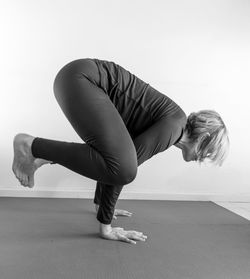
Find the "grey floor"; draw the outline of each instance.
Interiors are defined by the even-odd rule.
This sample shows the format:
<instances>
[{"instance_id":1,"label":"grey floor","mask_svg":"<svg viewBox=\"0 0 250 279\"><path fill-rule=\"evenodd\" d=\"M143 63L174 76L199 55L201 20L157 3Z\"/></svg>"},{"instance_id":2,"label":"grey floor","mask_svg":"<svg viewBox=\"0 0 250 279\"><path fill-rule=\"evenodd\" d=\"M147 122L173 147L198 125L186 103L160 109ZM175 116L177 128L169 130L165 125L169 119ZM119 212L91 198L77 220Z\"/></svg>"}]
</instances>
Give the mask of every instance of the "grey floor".
<instances>
[{"instance_id":1,"label":"grey floor","mask_svg":"<svg viewBox=\"0 0 250 279\"><path fill-rule=\"evenodd\" d=\"M7 279L53 279L62 278L113 279L140 279L176 279L204 279L208 278L225 279L250 279L250 221L212 202L119 200L118 208L126 209L134 213L133 217L120 217L112 225L145 232L148 237L147 242L139 242L135 245L101 239L98 235L98 223L95 216L92 200L82 199L13 198L1 197L0 205L0 278Z\"/></svg>"}]
</instances>

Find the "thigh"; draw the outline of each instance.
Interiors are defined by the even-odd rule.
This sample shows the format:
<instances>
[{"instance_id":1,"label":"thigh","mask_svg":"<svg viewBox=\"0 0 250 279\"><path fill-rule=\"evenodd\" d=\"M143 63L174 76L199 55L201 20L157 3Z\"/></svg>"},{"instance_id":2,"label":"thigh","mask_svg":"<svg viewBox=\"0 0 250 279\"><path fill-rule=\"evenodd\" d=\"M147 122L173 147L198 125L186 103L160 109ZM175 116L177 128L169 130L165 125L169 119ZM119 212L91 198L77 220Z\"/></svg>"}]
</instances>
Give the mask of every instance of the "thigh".
<instances>
[{"instance_id":1,"label":"thigh","mask_svg":"<svg viewBox=\"0 0 250 279\"><path fill-rule=\"evenodd\" d=\"M91 66L88 61L77 60L76 62L67 64L56 76L53 89L56 99L65 115L81 139L106 156L112 155L118 157L126 155L127 158L132 158L136 163L136 151L133 142L125 125L119 113L107 94L99 87L89 79L86 77L94 77L90 74L95 70Z\"/></svg>"}]
</instances>

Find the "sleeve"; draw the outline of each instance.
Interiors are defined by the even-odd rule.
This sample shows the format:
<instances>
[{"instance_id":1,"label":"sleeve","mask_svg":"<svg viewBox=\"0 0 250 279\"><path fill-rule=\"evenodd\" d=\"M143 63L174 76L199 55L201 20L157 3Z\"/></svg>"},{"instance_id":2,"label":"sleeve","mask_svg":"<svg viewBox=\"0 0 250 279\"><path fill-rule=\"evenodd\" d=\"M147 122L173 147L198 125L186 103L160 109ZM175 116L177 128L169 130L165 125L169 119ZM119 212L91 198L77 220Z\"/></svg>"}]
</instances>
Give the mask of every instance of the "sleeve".
<instances>
[{"instance_id":1,"label":"sleeve","mask_svg":"<svg viewBox=\"0 0 250 279\"><path fill-rule=\"evenodd\" d=\"M103 185L106 185L104 184L99 181L97 181L96 186L94 197L94 198L93 202L98 205L100 205L101 196Z\"/></svg>"},{"instance_id":2,"label":"sleeve","mask_svg":"<svg viewBox=\"0 0 250 279\"><path fill-rule=\"evenodd\" d=\"M99 204L99 208L96 216L97 220L103 224L110 224L112 220L115 208L116 203L122 190L123 186L124 185L116 185L102 184L101 187L102 188L100 196Z\"/></svg>"},{"instance_id":3,"label":"sleeve","mask_svg":"<svg viewBox=\"0 0 250 279\"><path fill-rule=\"evenodd\" d=\"M137 152L138 166L156 154L164 151L174 144L179 141L182 136L185 126L185 117L180 118L176 117L164 117L155 123L145 131L134 139L134 143Z\"/></svg>"}]
</instances>

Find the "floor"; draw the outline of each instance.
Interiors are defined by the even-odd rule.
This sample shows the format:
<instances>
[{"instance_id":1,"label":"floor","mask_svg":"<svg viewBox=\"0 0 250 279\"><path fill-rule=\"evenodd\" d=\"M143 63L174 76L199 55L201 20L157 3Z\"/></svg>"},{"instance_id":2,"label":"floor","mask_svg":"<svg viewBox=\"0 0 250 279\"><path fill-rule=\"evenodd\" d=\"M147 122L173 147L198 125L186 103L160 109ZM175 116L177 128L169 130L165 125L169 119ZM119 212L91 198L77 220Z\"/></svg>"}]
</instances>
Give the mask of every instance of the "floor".
<instances>
[{"instance_id":1,"label":"floor","mask_svg":"<svg viewBox=\"0 0 250 279\"><path fill-rule=\"evenodd\" d=\"M213 202L191 201L166 201L122 200L118 201L118 208L126 209L134 213L132 217L121 217L112 222L112 226L123 227L124 229L141 231L148 236L147 242L138 242L134 245L116 241L101 239L98 233L98 223L96 219L92 200L84 199L28 198L18 198L0 197L0 262L1 278L8 279L58 279L70 278L79 279L173 279L249 279L250 269L250 222L244 217L238 215L224 207Z\"/></svg>"},{"instance_id":2,"label":"floor","mask_svg":"<svg viewBox=\"0 0 250 279\"><path fill-rule=\"evenodd\" d=\"M213 202L223 207L248 220L250 220L250 203L242 202Z\"/></svg>"}]
</instances>

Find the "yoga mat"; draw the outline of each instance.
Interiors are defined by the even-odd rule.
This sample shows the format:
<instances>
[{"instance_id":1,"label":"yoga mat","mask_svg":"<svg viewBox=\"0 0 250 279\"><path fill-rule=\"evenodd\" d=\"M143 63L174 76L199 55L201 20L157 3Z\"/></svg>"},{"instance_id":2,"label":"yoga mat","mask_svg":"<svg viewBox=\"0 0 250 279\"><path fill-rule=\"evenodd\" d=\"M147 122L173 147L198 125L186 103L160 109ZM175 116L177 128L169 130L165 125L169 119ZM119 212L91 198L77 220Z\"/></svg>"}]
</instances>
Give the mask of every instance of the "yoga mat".
<instances>
[{"instance_id":1,"label":"yoga mat","mask_svg":"<svg viewBox=\"0 0 250 279\"><path fill-rule=\"evenodd\" d=\"M139 242L135 245L120 242L101 239L98 235L99 224L95 217L94 206L92 200L86 199L36 198L22 198L0 197L0 278L7 279L67 279L71 278L102 279L183 279L223 279L250 279L250 222L243 218L211 202L187 201L165 201L119 200L117 207L133 212L133 217L119 217L111 225L144 232L148 237L147 242Z\"/></svg>"}]
</instances>

